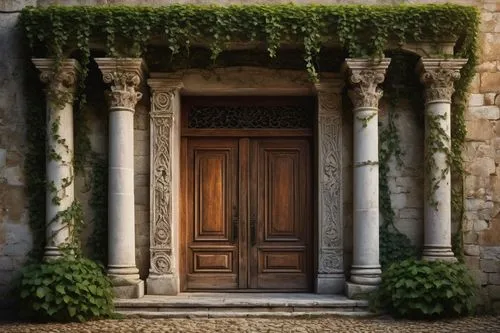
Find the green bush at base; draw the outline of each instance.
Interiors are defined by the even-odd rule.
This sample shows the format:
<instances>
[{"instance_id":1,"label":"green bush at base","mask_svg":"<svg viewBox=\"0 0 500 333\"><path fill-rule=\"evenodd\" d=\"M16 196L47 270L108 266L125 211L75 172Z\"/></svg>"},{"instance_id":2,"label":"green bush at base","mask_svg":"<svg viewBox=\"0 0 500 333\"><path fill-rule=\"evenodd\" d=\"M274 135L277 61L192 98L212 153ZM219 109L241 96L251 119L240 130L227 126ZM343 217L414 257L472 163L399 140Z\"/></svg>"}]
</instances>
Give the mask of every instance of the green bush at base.
<instances>
[{"instance_id":1,"label":"green bush at base","mask_svg":"<svg viewBox=\"0 0 500 333\"><path fill-rule=\"evenodd\" d=\"M104 273L102 267L88 259L66 256L59 259L29 265L23 269L19 287L20 295L20 315L25 318L46 321L59 321L63 322L78 321L110 317L113 312L113 295L110 282Z\"/></svg>"},{"instance_id":2,"label":"green bush at base","mask_svg":"<svg viewBox=\"0 0 500 333\"><path fill-rule=\"evenodd\" d=\"M372 309L385 310L391 314L399 317L416 318L433 318L459 316L471 314L475 309L476 284L464 264L439 261L426 261L410 259L397 263L393 263L382 275L382 284L373 297L371 303Z\"/></svg>"}]
</instances>

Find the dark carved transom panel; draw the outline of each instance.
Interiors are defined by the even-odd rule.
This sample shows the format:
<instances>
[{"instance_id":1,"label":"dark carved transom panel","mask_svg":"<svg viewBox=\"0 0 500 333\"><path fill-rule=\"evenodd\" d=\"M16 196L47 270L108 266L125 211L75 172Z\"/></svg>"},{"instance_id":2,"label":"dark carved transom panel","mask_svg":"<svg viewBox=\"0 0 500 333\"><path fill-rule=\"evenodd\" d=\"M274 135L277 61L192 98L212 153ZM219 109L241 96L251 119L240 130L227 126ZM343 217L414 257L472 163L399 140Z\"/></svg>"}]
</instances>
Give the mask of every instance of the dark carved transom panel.
<instances>
[{"instance_id":1,"label":"dark carved transom panel","mask_svg":"<svg viewBox=\"0 0 500 333\"><path fill-rule=\"evenodd\" d=\"M282 128L288 129L312 128L313 114L311 109L303 106L296 106L194 106L189 110L188 121L188 128L220 128L251 129Z\"/></svg>"}]
</instances>

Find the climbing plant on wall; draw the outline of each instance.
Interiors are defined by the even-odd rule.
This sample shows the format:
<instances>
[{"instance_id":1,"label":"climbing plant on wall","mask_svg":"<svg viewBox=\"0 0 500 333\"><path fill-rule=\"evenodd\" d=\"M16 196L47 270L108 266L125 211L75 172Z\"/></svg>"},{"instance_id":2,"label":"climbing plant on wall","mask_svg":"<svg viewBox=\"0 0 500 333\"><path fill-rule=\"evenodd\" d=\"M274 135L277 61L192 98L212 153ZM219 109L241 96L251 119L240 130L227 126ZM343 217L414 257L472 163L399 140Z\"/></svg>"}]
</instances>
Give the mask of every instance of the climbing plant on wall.
<instances>
[{"instance_id":1,"label":"climbing plant on wall","mask_svg":"<svg viewBox=\"0 0 500 333\"><path fill-rule=\"evenodd\" d=\"M76 54L83 68L81 74L79 96L82 94L92 47L111 57L139 57L144 55L152 44L165 44L172 58L189 51L195 46L207 46L210 51L210 58L215 64L219 55L235 43L248 42L264 47L271 58L277 57L281 46L286 44L302 50L304 68L309 74L312 81L318 81L317 59L322 49L332 45L343 50L351 57L382 57L387 49L394 49L408 42L427 42L436 45L443 41L457 41L454 56L470 59L461 72L462 76L457 82L452 115L452 148L450 152L450 169L455 179L461 179L462 169L461 152L465 136L464 111L467 87L472 78L476 61L476 46L478 23L478 11L473 7L446 4L428 5L369 6L361 5L308 5L304 6L290 5L205 6L193 5L174 5L162 7L94 6L73 6L25 7L19 19L28 41L33 56L56 58L56 66L63 58ZM454 187L453 197L454 217L461 220L462 210L462 188L460 184ZM75 146L77 161L85 161L85 155L78 152L90 150L78 146L82 140L78 140ZM85 98L79 97L80 104L85 102ZM382 183L382 192L386 190Z\"/></svg>"}]
</instances>

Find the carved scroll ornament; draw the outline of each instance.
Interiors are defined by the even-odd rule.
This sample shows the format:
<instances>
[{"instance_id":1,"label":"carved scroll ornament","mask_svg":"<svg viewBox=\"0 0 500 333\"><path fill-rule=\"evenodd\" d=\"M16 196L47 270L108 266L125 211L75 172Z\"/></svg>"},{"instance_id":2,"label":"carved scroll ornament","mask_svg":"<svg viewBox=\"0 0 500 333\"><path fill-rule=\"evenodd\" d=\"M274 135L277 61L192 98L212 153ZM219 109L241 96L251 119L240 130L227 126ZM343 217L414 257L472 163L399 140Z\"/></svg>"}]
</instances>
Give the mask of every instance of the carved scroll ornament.
<instances>
[{"instance_id":1,"label":"carved scroll ornament","mask_svg":"<svg viewBox=\"0 0 500 333\"><path fill-rule=\"evenodd\" d=\"M175 96L176 89L170 89L172 90L160 91L153 90L151 120L151 154L152 158L151 181L152 219L151 228L151 272L155 274L172 274L174 271L174 263L172 259L172 187L171 134L173 122L173 100Z\"/></svg>"}]
</instances>

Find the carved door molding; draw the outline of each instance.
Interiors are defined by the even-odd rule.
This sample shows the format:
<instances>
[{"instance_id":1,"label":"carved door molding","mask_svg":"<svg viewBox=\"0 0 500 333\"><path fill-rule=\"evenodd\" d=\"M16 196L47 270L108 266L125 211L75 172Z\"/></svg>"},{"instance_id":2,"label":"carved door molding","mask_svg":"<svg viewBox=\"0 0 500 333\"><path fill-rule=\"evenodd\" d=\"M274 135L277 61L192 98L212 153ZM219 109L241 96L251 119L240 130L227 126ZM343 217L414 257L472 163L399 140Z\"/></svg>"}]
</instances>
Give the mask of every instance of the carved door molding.
<instances>
[{"instance_id":1,"label":"carved door molding","mask_svg":"<svg viewBox=\"0 0 500 333\"><path fill-rule=\"evenodd\" d=\"M201 95L242 95L257 96L261 95L276 96L318 95L318 107L315 128L316 141L318 146L316 150L317 180L314 184L317 201L318 241L316 245L317 252L315 289L317 293L339 293L343 291L345 279L343 267L342 164L342 142L341 91L343 80L333 74L321 78L321 84L315 86L308 81L306 73L298 71L245 68L225 68L211 71L197 70L190 70L180 73L152 73L148 83L151 88L151 147L150 206L151 213L150 238L150 274L147 280L147 294L177 294L179 290L178 238L179 216L179 183L180 139L180 94Z\"/></svg>"}]
</instances>

